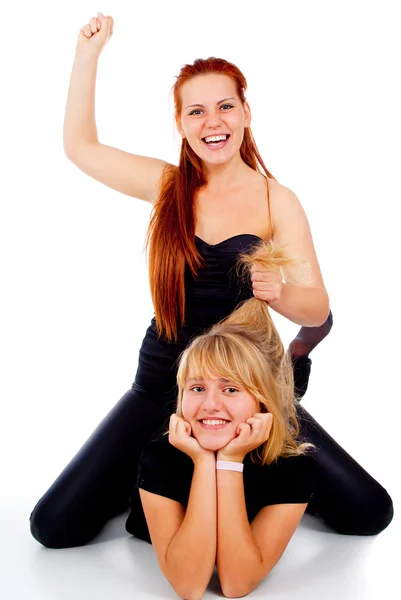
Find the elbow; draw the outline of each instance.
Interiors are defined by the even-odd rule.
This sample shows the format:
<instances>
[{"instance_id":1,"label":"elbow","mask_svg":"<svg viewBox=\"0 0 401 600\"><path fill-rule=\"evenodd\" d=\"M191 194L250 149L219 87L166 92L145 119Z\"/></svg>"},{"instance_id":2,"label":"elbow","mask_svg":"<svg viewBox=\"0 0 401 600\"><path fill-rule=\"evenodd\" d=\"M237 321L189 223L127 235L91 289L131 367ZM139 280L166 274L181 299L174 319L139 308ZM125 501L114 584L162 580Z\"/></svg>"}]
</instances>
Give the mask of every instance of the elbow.
<instances>
[{"instance_id":1,"label":"elbow","mask_svg":"<svg viewBox=\"0 0 401 600\"><path fill-rule=\"evenodd\" d=\"M256 579L258 580L248 581L241 580L236 582L232 580L229 582L221 582L221 587L223 595L227 598L240 598L245 596L252 592L259 584L264 577L260 577Z\"/></svg>"},{"instance_id":2,"label":"elbow","mask_svg":"<svg viewBox=\"0 0 401 600\"><path fill-rule=\"evenodd\" d=\"M242 593L237 594L233 592L226 592L226 591L222 589L222 594L223 592L224 597L229 598L239 598L243 597L248 594L246 593L242 594Z\"/></svg>"},{"instance_id":3,"label":"elbow","mask_svg":"<svg viewBox=\"0 0 401 600\"><path fill-rule=\"evenodd\" d=\"M189 578L181 576L172 577L165 573L165 575L177 595L184 600L200 600L203 598L210 581L212 574L202 581L195 581L196 577L194 576Z\"/></svg>"},{"instance_id":4,"label":"elbow","mask_svg":"<svg viewBox=\"0 0 401 600\"><path fill-rule=\"evenodd\" d=\"M330 303L328 295L326 295L325 304L324 302L323 319L320 325L324 325L327 321L330 325L330 329L332 325L332 315L330 307Z\"/></svg>"},{"instance_id":5,"label":"elbow","mask_svg":"<svg viewBox=\"0 0 401 600\"><path fill-rule=\"evenodd\" d=\"M69 160L74 163L74 157L75 155L74 150L64 145L64 153L68 160Z\"/></svg>"},{"instance_id":6,"label":"elbow","mask_svg":"<svg viewBox=\"0 0 401 600\"><path fill-rule=\"evenodd\" d=\"M309 326L320 327L327 322L330 322L330 328L332 324L332 314L330 309L329 298L327 292L324 292L323 298L320 302L315 304L315 315L314 322Z\"/></svg>"},{"instance_id":7,"label":"elbow","mask_svg":"<svg viewBox=\"0 0 401 600\"><path fill-rule=\"evenodd\" d=\"M205 587L194 589L187 590L179 586L172 586L177 595L183 600L202 600L207 588L207 584Z\"/></svg>"},{"instance_id":8,"label":"elbow","mask_svg":"<svg viewBox=\"0 0 401 600\"><path fill-rule=\"evenodd\" d=\"M184 600L201 600L203 597L212 577L215 565L215 546L211 545L209 549L203 546L203 556L188 550L185 557L181 552L183 545L182 543L178 552L171 548L171 541L162 565L160 564L162 572L178 596ZM193 557L189 560L186 560L187 557Z\"/></svg>"},{"instance_id":9,"label":"elbow","mask_svg":"<svg viewBox=\"0 0 401 600\"><path fill-rule=\"evenodd\" d=\"M241 598L249 594L256 586L253 586L248 589L244 590L234 590L232 589L226 590L222 588L222 592L225 597L228 598Z\"/></svg>"},{"instance_id":10,"label":"elbow","mask_svg":"<svg viewBox=\"0 0 401 600\"><path fill-rule=\"evenodd\" d=\"M251 577L237 577L237 581L233 575L225 581L220 579L222 593L227 598L240 598L245 596L252 592L268 574L271 569L265 569L260 570Z\"/></svg>"},{"instance_id":11,"label":"elbow","mask_svg":"<svg viewBox=\"0 0 401 600\"><path fill-rule=\"evenodd\" d=\"M323 317L320 321L317 326L320 327L326 324L327 323L330 332L330 330L332 326L332 314L329 305L327 305L327 309L325 309L323 313Z\"/></svg>"},{"instance_id":12,"label":"elbow","mask_svg":"<svg viewBox=\"0 0 401 600\"><path fill-rule=\"evenodd\" d=\"M64 142L63 149L65 154L68 159L75 164L79 161L81 161L82 154L86 147L85 144L68 144Z\"/></svg>"}]
</instances>

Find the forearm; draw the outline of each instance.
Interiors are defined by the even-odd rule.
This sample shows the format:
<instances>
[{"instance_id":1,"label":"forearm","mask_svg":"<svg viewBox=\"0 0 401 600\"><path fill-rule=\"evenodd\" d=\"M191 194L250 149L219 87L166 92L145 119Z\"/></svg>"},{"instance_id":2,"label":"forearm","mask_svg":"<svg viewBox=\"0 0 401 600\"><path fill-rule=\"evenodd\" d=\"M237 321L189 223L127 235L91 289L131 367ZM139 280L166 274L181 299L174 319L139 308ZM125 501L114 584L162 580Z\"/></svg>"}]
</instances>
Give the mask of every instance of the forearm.
<instances>
[{"instance_id":1,"label":"forearm","mask_svg":"<svg viewBox=\"0 0 401 600\"><path fill-rule=\"evenodd\" d=\"M74 151L78 144L98 142L98 138L95 120L95 92L98 58L96 55L82 55L78 51L75 57L71 74L65 115L63 135L64 149L67 155Z\"/></svg>"},{"instance_id":2,"label":"forearm","mask_svg":"<svg viewBox=\"0 0 401 600\"><path fill-rule=\"evenodd\" d=\"M217 492L217 568L220 581L223 592L230 597L247 594L259 583L260 579L258 575L262 566L262 558L253 536L247 515L244 493L243 474L239 472L220 470L216 470Z\"/></svg>"},{"instance_id":3,"label":"forearm","mask_svg":"<svg viewBox=\"0 0 401 600\"><path fill-rule=\"evenodd\" d=\"M175 591L184 598L194 600L202 598L212 576L216 559L216 545L217 541L216 522L216 478L215 459L212 455L195 464L188 505L184 519L179 529L169 545L166 554L166 576Z\"/></svg>"},{"instance_id":4,"label":"forearm","mask_svg":"<svg viewBox=\"0 0 401 600\"><path fill-rule=\"evenodd\" d=\"M269 302L269 306L274 310L291 321L302 326L315 327L321 326L327 319L329 312L329 300L327 292L321 289L315 288L302 288L283 283L281 295L279 299L273 302Z\"/></svg>"}]
</instances>

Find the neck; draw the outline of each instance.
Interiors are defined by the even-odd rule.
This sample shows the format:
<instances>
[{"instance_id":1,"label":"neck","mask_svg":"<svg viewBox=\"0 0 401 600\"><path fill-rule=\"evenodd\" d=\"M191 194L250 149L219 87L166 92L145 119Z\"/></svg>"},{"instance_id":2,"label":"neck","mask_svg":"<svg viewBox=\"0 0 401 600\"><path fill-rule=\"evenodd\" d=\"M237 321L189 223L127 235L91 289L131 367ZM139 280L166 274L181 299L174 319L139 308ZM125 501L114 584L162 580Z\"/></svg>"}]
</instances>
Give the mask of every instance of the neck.
<instances>
[{"instance_id":1,"label":"neck","mask_svg":"<svg viewBox=\"0 0 401 600\"><path fill-rule=\"evenodd\" d=\"M249 176L251 170L253 174L254 172L242 159L238 153L237 155L227 162L220 164L212 164L205 161L203 163L204 172L207 183L205 185L210 192L217 193L227 191L227 189L234 188L244 182L245 178Z\"/></svg>"}]
</instances>

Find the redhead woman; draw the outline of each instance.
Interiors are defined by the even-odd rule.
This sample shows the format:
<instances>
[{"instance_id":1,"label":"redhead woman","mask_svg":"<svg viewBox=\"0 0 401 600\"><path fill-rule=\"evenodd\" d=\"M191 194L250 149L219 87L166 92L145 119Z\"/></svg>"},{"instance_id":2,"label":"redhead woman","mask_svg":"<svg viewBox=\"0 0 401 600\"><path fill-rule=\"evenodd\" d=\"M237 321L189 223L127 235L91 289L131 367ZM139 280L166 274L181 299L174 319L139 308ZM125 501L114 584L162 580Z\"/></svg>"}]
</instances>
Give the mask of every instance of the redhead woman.
<instances>
[{"instance_id":1,"label":"redhead woman","mask_svg":"<svg viewBox=\"0 0 401 600\"><path fill-rule=\"evenodd\" d=\"M100 54L113 32L113 19L99 14L80 30L70 82L64 125L64 147L67 157L87 175L122 193L150 203L153 208L148 234L150 284L155 314L143 337L134 383L99 425L93 434L35 506L30 518L31 534L46 547L61 548L86 544L101 530L107 520L136 504L138 491L135 487L138 462L143 449L165 426L175 409L177 394L177 359L192 339L229 315L242 301L254 297L267 303L269 307L302 327L290 348L293 359L297 399L306 391L310 367L309 353L330 330L331 318L328 299L306 215L296 195L276 180L264 165L251 132L251 109L245 97L247 81L236 65L219 58L200 59L182 67L174 86L175 118L182 140L178 166L156 158L134 155L101 143L98 139L94 113L96 75ZM304 436L320 448L316 456L323 492L333 499L338 491L338 476L353 499L330 525L342 533L376 534L388 525L392 516L392 503L386 491L355 463L307 412L303 410ZM279 273L260 267L255 268L246 282L238 278L235 267L240 254L251 249L255 243L272 241L285 246L288 254L306 261L310 267L310 282L302 286L294 286Z\"/></svg>"}]
</instances>

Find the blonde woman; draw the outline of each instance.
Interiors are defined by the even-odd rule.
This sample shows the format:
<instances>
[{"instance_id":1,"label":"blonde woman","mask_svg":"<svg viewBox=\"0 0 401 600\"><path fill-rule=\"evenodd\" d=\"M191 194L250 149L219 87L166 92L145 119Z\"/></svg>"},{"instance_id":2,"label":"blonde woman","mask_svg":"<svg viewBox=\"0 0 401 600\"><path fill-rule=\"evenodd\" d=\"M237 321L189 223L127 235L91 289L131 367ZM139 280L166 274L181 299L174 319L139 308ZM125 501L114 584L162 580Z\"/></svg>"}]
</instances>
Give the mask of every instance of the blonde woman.
<instances>
[{"instance_id":1,"label":"blonde woman","mask_svg":"<svg viewBox=\"0 0 401 600\"><path fill-rule=\"evenodd\" d=\"M293 369L270 315L268 303L254 298L246 301L228 317L194 340L181 355L177 374L178 392L176 411L170 418L168 434L153 441L144 449L139 464L137 485L142 506L133 509L126 527L132 534L153 544L161 570L177 593L184 599L202 598L216 564L223 594L229 597L242 597L254 589L280 559L312 497L327 525L337 527L340 521L343 530L354 527L352 520L359 518L353 511L355 500L350 489L345 489L337 468L350 468L346 461L342 464L340 452L332 456L339 462L332 465L331 485L339 487L330 499L324 491L326 476L315 460L316 446L301 435L298 420L298 402L294 396ZM258 243L248 254L242 254L242 263L253 269L266 269L297 285L296 261L288 259L283 251L273 244ZM363 482L362 469L358 466L360 473L355 485ZM364 510L364 501L359 501L359 510ZM377 511L376 517L379 521L383 516ZM343 506L350 512L345 516Z\"/></svg>"}]
</instances>

